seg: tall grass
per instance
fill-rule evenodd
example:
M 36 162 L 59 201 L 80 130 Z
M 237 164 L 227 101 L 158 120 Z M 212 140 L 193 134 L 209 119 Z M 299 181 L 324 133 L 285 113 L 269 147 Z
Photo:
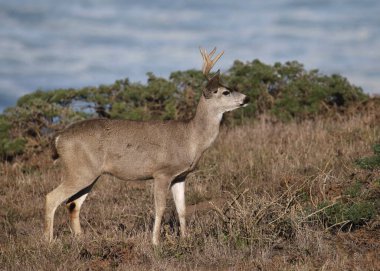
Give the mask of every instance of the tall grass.
M 363 115 L 337 119 L 320 119 L 295 123 L 276 123 L 265 117 L 235 128 L 223 128 L 217 142 L 203 157 L 197 170 L 187 177 L 187 192 L 189 237 L 182 241 L 178 236 L 178 224 L 173 203 L 170 197 L 161 232 L 162 244 L 156 249 L 150 243 L 154 211 L 153 204 L 152 181 L 138 182 L 124 182 L 109 176 L 103 176 L 98 182 L 84 204 L 81 215 L 81 222 L 86 234 L 78 240 L 73 238 L 70 232 L 66 210 L 62 206 L 57 210 L 55 224 L 56 240 L 48 246 L 42 239 L 44 196 L 61 182 L 61 169 L 59 165 L 54 165 L 45 157 L 38 157 L 34 167 L 28 167 L 22 164 L 1 164 L 0 208 L 0 268 L 6 270 L 142 270 L 147 269 L 170 270 L 179 269 L 218 270 L 379 270 L 380 264 L 376 257 L 379 250 L 380 223 L 379 218 L 380 174 L 378 169 L 362 169 L 354 162 L 359 158 L 372 155 L 372 145 L 380 142 L 379 112 L 370 112 Z

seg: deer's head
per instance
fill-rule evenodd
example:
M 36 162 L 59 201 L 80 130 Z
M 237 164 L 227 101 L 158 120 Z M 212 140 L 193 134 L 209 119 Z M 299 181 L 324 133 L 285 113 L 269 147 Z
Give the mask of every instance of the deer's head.
M 205 49 L 199 48 L 203 59 L 203 65 L 202 70 L 208 81 L 203 91 L 203 95 L 208 105 L 214 109 L 219 113 L 231 111 L 238 108 L 247 106 L 249 99 L 247 96 L 239 92 L 235 91 L 228 87 L 222 84 L 220 78 L 220 69 L 211 77 L 209 77 L 210 71 L 214 65 L 224 53 L 223 51 L 217 55 L 213 60 L 212 57 L 216 51 L 216 47 L 208 54 Z

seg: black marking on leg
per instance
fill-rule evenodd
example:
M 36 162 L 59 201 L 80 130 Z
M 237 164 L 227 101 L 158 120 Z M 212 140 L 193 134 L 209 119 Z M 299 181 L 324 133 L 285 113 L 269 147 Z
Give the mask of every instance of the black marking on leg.
M 187 176 L 188 172 L 185 172 L 175 177 L 173 181 L 171 182 L 170 187 L 171 187 L 176 183 L 182 182 L 185 181 L 185 180 Z
M 84 195 L 89 193 L 96 182 L 98 180 L 100 176 L 98 176 L 90 185 L 82 189 L 78 192 L 70 197 L 66 202 L 67 204 L 79 198 Z
M 68 209 L 70 213 L 73 212 L 76 206 L 75 202 L 71 202 L 68 206 Z

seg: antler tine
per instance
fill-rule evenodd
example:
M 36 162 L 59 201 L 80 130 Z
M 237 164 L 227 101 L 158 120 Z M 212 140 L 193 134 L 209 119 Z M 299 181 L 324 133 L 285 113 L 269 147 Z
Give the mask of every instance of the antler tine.
M 217 55 L 214 59 L 211 59 L 214 54 L 216 51 L 216 47 L 208 54 L 207 55 L 207 51 L 203 48 L 200 47 L 200 52 L 202 56 L 203 60 L 202 70 L 204 75 L 207 76 L 212 68 L 215 64 L 221 57 L 224 53 L 224 51 L 223 51 Z
M 215 46 L 214 49 L 209 53 L 209 57 L 212 57 L 216 51 L 217 48 Z
M 214 65 L 221 57 L 224 53 L 224 51 L 223 51 L 217 55 L 212 62 L 213 64 Z
M 203 68 L 207 62 L 207 54 L 205 50 L 205 49 L 200 47 L 199 50 L 200 48 L 200 52 L 203 59 Z
M 208 70 L 209 60 L 207 53 L 205 49 L 200 47 L 200 52 L 202 56 L 203 60 L 203 63 L 202 68 L 203 74 L 207 76 L 208 73 L 207 68 Z

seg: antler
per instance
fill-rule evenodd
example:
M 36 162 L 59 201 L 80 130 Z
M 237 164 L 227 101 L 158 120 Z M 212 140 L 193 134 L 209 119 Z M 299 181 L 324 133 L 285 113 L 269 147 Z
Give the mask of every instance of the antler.
M 214 59 L 211 59 L 214 54 L 216 51 L 216 46 L 208 55 L 207 52 L 204 48 L 199 47 L 203 60 L 203 64 L 202 69 L 203 73 L 207 78 L 210 71 L 215 64 L 220 58 L 224 53 L 224 51 L 223 51 L 217 55 Z

